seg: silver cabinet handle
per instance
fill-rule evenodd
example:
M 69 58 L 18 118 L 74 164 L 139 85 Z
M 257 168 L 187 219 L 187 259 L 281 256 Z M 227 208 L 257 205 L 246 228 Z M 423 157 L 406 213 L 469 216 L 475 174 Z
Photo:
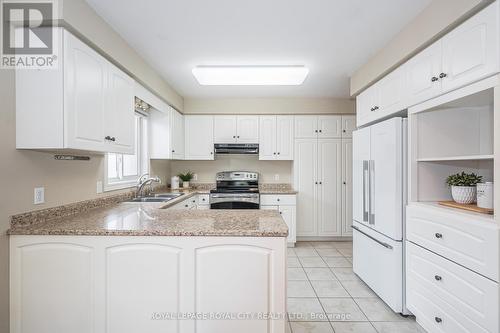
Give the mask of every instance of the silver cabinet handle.
M 382 242 L 368 234 L 360 230 L 359 228 L 355 226 L 351 226 L 351 228 L 359 232 L 377 243 L 388 249 L 392 249 L 394 248 L 390 245 L 384 242 Z
M 363 161 L 363 203 L 362 201 L 363 209 L 363 220 L 364 222 L 368 221 L 368 216 L 367 201 L 367 197 L 366 190 L 367 192 L 367 187 L 368 165 L 368 161 L 364 160 Z

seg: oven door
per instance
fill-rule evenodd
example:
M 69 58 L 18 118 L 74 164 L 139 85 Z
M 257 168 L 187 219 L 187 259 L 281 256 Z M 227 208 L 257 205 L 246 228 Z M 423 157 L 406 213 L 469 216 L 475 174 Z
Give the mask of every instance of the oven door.
M 260 198 L 259 194 L 253 193 L 212 193 L 210 196 L 210 208 L 213 209 L 260 209 Z

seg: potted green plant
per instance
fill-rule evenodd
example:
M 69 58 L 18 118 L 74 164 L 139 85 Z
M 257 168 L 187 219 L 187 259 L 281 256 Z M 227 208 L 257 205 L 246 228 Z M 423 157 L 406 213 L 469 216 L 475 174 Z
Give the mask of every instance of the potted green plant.
M 194 177 L 194 173 L 190 171 L 189 171 L 185 173 L 179 173 L 177 176 L 182 180 L 183 184 L 183 188 L 189 188 L 190 184 L 190 182 L 193 178 Z
M 470 204 L 476 201 L 476 185 L 482 181 L 482 176 L 479 176 L 474 173 L 469 173 L 462 172 L 448 176 L 446 180 L 446 184 L 451 187 L 451 192 L 453 200 L 458 203 L 463 204 Z

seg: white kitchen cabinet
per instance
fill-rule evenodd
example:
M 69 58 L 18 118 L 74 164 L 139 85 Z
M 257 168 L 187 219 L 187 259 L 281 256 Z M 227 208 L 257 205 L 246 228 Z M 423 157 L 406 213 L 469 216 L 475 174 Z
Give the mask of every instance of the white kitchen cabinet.
M 258 143 L 259 139 L 259 117 L 250 115 L 243 115 L 241 116 L 236 116 L 237 120 L 237 143 Z
M 319 204 L 317 194 L 317 185 L 314 183 L 317 182 L 318 162 L 317 139 L 297 139 L 295 142 L 294 177 L 294 188 L 298 191 L 297 196 L 297 236 L 316 236 L 318 228 L 317 225 L 317 208 Z
M 294 176 L 294 186 L 297 191 L 297 237 L 320 237 L 343 236 L 341 231 L 342 225 L 342 148 L 341 139 L 298 139 L 295 143 Z
M 134 108 L 133 79 L 117 68 L 90 47 L 62 28 L 56 28 L 54 31 L 60 44 L 58 48 L 62 51 L 57 70 L 16 70 L 16 149 L 40 149 L 59 150 L 63 149 L 99 152 L 134 153 Z
M 464 86 L 469 83 L 479 80 L 499 71 L 499 64 L 500 60 L 499 45 L 500 30 L 499 19 L 500 12 L 498 2 L 496 2 L 472 17 L 468 20 L 442 38 L 442 73 L 447 76 L 443 78 L 440 76 L 442 83 L 442 91 L 446 92 Z
M 166 236 L 10 236 L 10 313 L 11 333 L 79 333 L 98 332 L 121 333 L 152 332 L 186 332 L 250 333 L 267 331 L 279 333 L 285 333 L 286 319 L 267 319 L 253 318 L 238 320 L 169 319 L 162 316 L 166 314 L 213 313 L 286 313 L 286 246 L 284 237 L 200 237 Z
M 378 95 L 378 90 L 375 85 L 368 88 L 356 97 L 356 112 L 357 126 L 361 126 L 370 123 L 374 118 L 373 113 L 376 109 L 374 108 L 379 104 Z
M 306 115 L 302 116 L 295 116 L 295 139 L 314 138 L 340 138 L 342 135 L 342 123 L 341 116 L 333 115 L 314 115 L 312 116 Z
M 261 194 L 261 209 L 276 210 L 278 211 L 287 225 L 289 230 L 287 241 L 289 247 L 293 247 L 296 242 L 296 195 L 294 194 L 273 195 L 265 194 Z
M 243 115 L 219 115 L 214 117 L 214 143 L 257 143 L 259 140 L 259 116 Z
M 318 171 L 317 176 L 318 183 L 317 190 L 318 188 L 317 197 L 319 202 L 318 209 L 318 235 L 325 236 L 341 236 L 342 218 L 342 211 L 341 207 L 342 203 L 341 195 L 342 191 L 342 147 L 340 139 L 320 139 L 317 146 L 318 152 Z
M 231 115 L 218 115 L 214 117 L 214 143 L 235 143 L 237 134 L 237 116 Z
M 408 106 L 414 105 L 438 95 L 441 91 L 441 84 L 439 80 L 439 76 L 441 69 L 442 47 L 441 40 L 433 44 L 414 57 L 405 64 L 407 75 L 407 84 Z
M 293 148 L 294 138 L 293 133 L 294 121 L 293 116 L 277 116 L 274 115 L 270 116 L 260 116 L 259 119 L 259 133 L 259 160 L 293 160 Z
M 185 160 L 214 160 L 214 120 L 213 122 L 214 117 L 210 115 L 184 115 L 185 129 Z
M 171 143 L 172 141 L 172 159 L 182 160 L 185 156 L 185 149 L 184 145 L 185 141 L 184 132 L 184 116 L 175 110 L 172 109 L 171 114 L 172 120 L 171 122 L 172 126 L 171 130 L 172 136 Z
M 198 202 L 198 198 L 195 196 L 186 199 L 168 208 L 173 210 L 176 209 L 186 210 L 197 209 Z
M 343 115 L 341 116 L 342 126 L 342 138 L 352 138 L 352 133 L 356 128 L 356 116 L 352 115 Z
M 353 170 L 352 139 L 343 139 L 342 142 L 342 196 L 341 194 L 342 202 L 342 236 L 352 236 L 352 227 L 353 213 L 352 215 L 353 209 L 352 172 Z

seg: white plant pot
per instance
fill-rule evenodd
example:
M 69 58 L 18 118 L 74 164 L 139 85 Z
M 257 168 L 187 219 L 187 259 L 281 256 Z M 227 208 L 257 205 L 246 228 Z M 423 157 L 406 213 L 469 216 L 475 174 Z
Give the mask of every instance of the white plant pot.
M 183 188 L 187 189 L 188 187 L 189 189 L 190 183 L 189 181 L 183 181 Z
M 470 204 L 475 202 L 476 200 L 476 186 L 451 186 L 451 192 L 453 200 L 458 203 L 463 204 Z

